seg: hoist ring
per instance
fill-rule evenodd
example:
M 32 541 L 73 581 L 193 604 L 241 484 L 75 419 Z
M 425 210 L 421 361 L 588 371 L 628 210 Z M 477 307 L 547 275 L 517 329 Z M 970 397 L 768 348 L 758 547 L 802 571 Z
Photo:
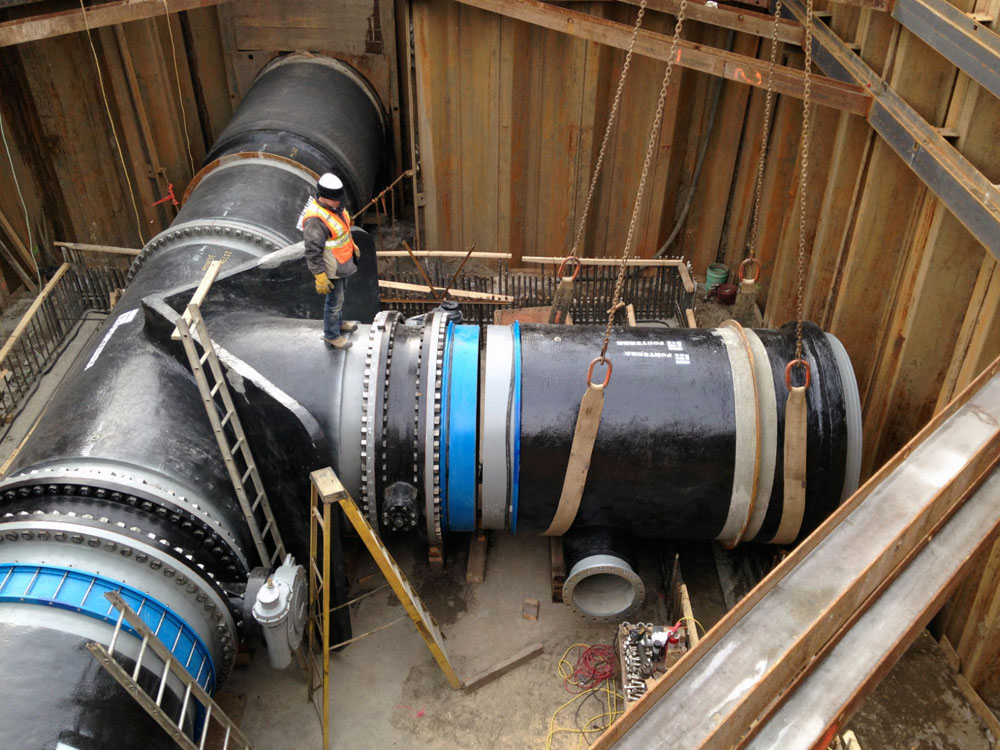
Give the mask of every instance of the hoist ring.
M 575 270 L 570 278 L 574 281 L 576 279 L 582 266 L 581 260 L 574 256 L 567 256 L 562 262 L 558 269 L 557 276 L 564 278 L 568 278 L 563 274 L 566 264 L 572 261 L 576 264 Z
M 803 387 L 807 389 L 809 387 L 811 380 L 811 371 L 809 363 L 803 359 L 794 359 L 788 363 L 785 369 L 785 380 L 786 388 L 791 390 L 791 376 L 792 368 L 796 365 L 802 365 L 805 373 L 805 378 Z
M 738 276 L 740 281 L 743 282 L 746 280 L 744 270 L 748 264 L 755 264 L 755 272 L 753 276 L 749 281 L 756 282 L 760 274 L 761 266 L 760 261 L 754 257 L 748 257 L 739 265 Z
M 611 360 L 603 356 L 600 356 L 591 361 L 588 368 L 587 377 L 588 386 L 598 387 L 603 388 L 607 386 L 610 380 L 612 372 L 612 364 Z M 607 368 L 603 383 L 598 385 L 593 382 L 592 377 L 594 368 L 598 363 L 605 364 Z

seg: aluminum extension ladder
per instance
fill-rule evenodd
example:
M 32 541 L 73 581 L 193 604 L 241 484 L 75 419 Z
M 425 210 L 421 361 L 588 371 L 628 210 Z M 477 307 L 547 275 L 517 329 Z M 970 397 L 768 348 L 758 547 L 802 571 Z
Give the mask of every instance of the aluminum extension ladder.
M 285 559 L 286 551 L 255 462 L 225 380 L 225 376 L 199 306 L 199 291 L 203 297 L 202 284 L 183 316 L 176 321 L 177 331 L 182 342 L 228 472 L 263 566 L 269 568 Z M 205 353 L 200 355 L 195 340 L 195 335 Z
M 110 591 L 104 595 L 119 613 L 109 646 L 105 648 L 101 643 L 89 642 L 87 648 L 107 672 L 118 681 L 140 705 L 171 737 L 183 750 L 204 750 L 213 722 L 219 727 L 218 737 L 222 744 L 212 746 L 224 750 L 252 750 L 252 746 L 235 725 L 139 616 L 124 600 L 118 592 Z M 128 672 L 115 657 L 115 650 L 125 622 L 141 637 L 141 643 L 132 673 Z M 184 692 L 177 718 L 173 718 L 162 705 L 169 678 L 173 678 L 183 684 Z M 156 688 L 155 697 L 138 682 L 144 667 L 155 674 L 156 660 L 162 665 L 162 672 Z M 193 728 L 190 736 L 184 729 L 186 722 Z M 151 650 L 155 658 L 147 658 Z

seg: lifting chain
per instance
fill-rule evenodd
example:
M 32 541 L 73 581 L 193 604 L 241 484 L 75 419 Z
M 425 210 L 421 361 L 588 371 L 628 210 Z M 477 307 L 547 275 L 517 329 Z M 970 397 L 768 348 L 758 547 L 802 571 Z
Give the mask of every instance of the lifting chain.
M 616 120 L 624 87 L 629 71 L 634 47 L 646 10 L 647 0 L 642 0 L 639 9 L 617 86 L 616 91 L 592 177 L 588 193 L 573 245 L 567 258 L 576 258 L 597 184 L 602 168 L 607 147 L 614 124 Z
M 644 192 L 646 181 L 654 150 L 659 138 L 659 134 L 666 97 L 669 87 L 673 66 L 677 56 L 678 46 L 688 0 L 681 0 L 660 91 L 655 116 L 649 137 L 642 171 L 614 291 L 613 301 L 608 311 L 608 318 L 604 334 L 600 355 L 596 360 L 603 364 L 609 363 L 606 356 L 615 315 L 618 309 L 624 306 L 622 295 L 624 282 L 629 256 Z
M 799 230 L 796 309 L 797 320 L 796 335 L 796 359 L 807 371 L 806 379 L 808 382 L 808 365 L 804 362 L 802 349 L 803 333 L 806 229 L 809 164 L 810 122 L 812 47 L 813 0 L 807 0 L 804 47 L 805 57 L 802 131 L 801 144 L 801 158 Z
M 557 272 L 560 281 L 553 299 L 548 319 L 548 323 L 565 323 L 574 297 L 573 283 L 578 275 L 581 265 L 577 255 L 604 160 L 611 133 L 619 110 L 622 94 L 629 71 L 635 43 L 645 14 L 647 0 L 641 0 L 635 23 L 619 78 L 615 95 L 605 130 L 578 228 L 570 252 L 562 262 Z M 572 272 L 567 269 L 567 264 L 572 264 Z
M 776 0 L 772 32 L 764 108 L 759 160 L 756 175 L 755 195 L 750 234 L 747 246 L 748 256 L 739 266 L 739 280 L 755 282 L 759 276 L 760 266 L 756 256 L 759 237 L 759 220 L 762 197 L 763 180 L 767 155 L 774 97 L 774 75 L 776 63 L 776 53 L 778 42 L 779 24 L 782 7 L 782 0 Z M 746 269 L 754 266 L 753 278 L 747 279 L 748 272 Z

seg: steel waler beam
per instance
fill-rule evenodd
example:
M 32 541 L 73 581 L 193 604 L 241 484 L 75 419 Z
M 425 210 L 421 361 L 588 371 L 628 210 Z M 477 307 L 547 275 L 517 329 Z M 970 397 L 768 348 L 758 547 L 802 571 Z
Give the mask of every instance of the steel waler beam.
M 871 126 L 989 252 L 1000 259 L 1000 189 L 950 144 L 911 106 L 882 79 L 823 22 L 814 19 L 813 58 L 820 69 L 827 75 L 838 80 L 859 85 L 869 90 L 874 100 L 866 118 Z M 787 0 L 785 7 L 801 22 L 805 22 L 806 12 L 801 0 Z
M 1000 97 L 1000 36 L 944 0 L 896 0 L 891 16 L 996 96 Z

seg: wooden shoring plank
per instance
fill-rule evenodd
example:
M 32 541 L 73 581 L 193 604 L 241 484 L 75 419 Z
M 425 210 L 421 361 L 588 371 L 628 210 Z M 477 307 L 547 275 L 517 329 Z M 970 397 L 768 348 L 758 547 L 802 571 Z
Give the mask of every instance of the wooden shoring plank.
M 911 104 L 912 96 L 930 96 L 941 91 L 929 88 L 921 92 L 904 92 L 909 101 L 894 89 L 895 82 L 891 80 L 889 86 L 823 23 L 817 20 L 813 44 L 814 58 L 820 69 L 840 80 L 850 81 L 870 88 L 874 98 L 867 118 L 872 127 L 909 167 L 949 208 L 980 242 L 1000 258 L 1000 196 L 993 183 L 963 155 L 943 138 L 926 118 L 930 115 Z M 800 0 L 789 0 L 786 7 L 798 18 L 804 18 L 805 10 Z M 912 73 L 919 74 L 920 65 L 903 66 L 897 61 L 894 71 L 906 68 Z M 925 58 L 928 64 L 937 69 L 934 58 Z
M 214 143 L 232 115 L 233 107 L 230 100 L 226 72 L 226 65 L 217 7 L 189 10 L 181 19 L 184 30 L 188 59 L 192 69 L 192 80 L 195 85 L 199 120 L 205 134 L 203 140 L 207 143 Z
M 585 13 L 547 5 L 537 0 L 454 0 L 543 27 L 622 49 L 627 49 L 632 31 L 630 27 Z M 766 86 L 767 64 L 754 58 L 706 47 L 681 39 L 678 45 L 680 53 L 675 61 L 677 65 L 758 87 Z M 820 105 L 866 115 L 871 105 L 871 95 L 860 86 L 814 75 L 812 82 L 813 101 Z M 635 46 L 635 53 L 663 61 L 670 50 L 670 36 L 643 30 L 638 35 Z M 777 65 L 774 77 L 774 88 L 779 93 L 802 98 L 804 78 L 803 72 Z
M 738 742 L 752 722 L 810 661 L 864 603 L 931 534 L 961 504 L 961 500 L 996 463 L 1000 435 L 1000 420 L 984 418 L 983 410 L 1000 414 L 1000 360 L 996 361 L 794 550 L 661 679 L 591 746 L 597 750 L 607 750 L 638 726 L 622 747 L 651 747 L 650 731 L 663 746 L 671 746 L 667 732 L 685 735 L 684 747 L 709 739 L 707 747 L 729 747 Z M 806 596 L 793 582 L 798 578 L 811 578 L 810 570 L 819 566 L 831 571 L 831 557 L 844 579 L 836 588 L 824 572 L 828 585 L 815 590 L 816 599 L 810 606 L 800 600 L 786 611 L 801 627 L 786 626 L 780 644 L 768 640 L 769 656 L 744 646 L 728 648 L 722 643 L 734 631 L 747 637 L 747 629 L 770 639 L 769 626 L 759 624 L 760 617 L 772 618 L 781 614 L 755 608 L 766 599 L 780 602 L 788 596 Z M 676 688 L 690 673 L 700 689 L 701 712 L 676 712 L 659 700 L 692 700 Z M 741 672 L 748 662 L 756 663 L 754 677 L 743 681 L 736 692 L 728 682 L 715 682 L 713 675 L 718 668 Z M 930 475 L 924 466 L 938 450 L 952 457 L 947 470 Z M 837 534 L 847 535 L 857 551 L 848 556 Z M 725 695 L 721 703 L 703 693 L 715 685 Z M 639 725 L 655 706 L 660 717 Z M 714 647 L 725 649 L 726 655 L 720 658 Z
M 539 51 L 544 61 L 559 61 L 557 65 L 543 64 L 532 66 L 530 75 L 538 78 L 538 122 L 531 125 L 536 130 L 537 148 L 537 168 L 532 173 L 535 183 L 532 189 L 536 199 L 528 204 L 539 208 L 533 236 L 529 236 L 530 247 L 545 248 L 554 255 L 568 254 L 577 228 L 577 218 L 573 211 L 581 171 L 590 175 L 590 154 L 581 152 L 580 135 L 583 109 L 589 96 L 587 76 L 590 71 L 587 61 L 593 44 L 561 34 L 542 32 L 543 44 Z
M 737 161 L 734 169 L 735 173 L 719 250 L 723 253 L 723 262 L 731 269 L 737 268 L 746 255 L 752 218 L 756 184 L 756 176 L 760 153 L 766 90 L 752 88 L 750 92 Z M 770 41 L 761 40 L 757 54 L 758 59 L 768 60 L 770 52 Z M 784 45 L 780 43 L 776 55 L 776 61 L 784 58 Z M 772 98 L 772 112 L 776 103 Z
M 980 268 L 975 289 L 969 299 L 962 328 L 955 346 L 955 351 L 935 408 L 939 409 L 950 401 L 953 396 L 970 382 L 975 368 L 983 361 L 988 361 L 1000 355 L 1000 263 L 991 256 L 985 257 Z
M 800 214 L 802 201 L 806 200 L 803 284 L 803 309 L 805 309 L 805 288 L 811 278 L 818 260 L 815 248 L 815 238 L 825 219 L 822 213 L 824 192 L 832 166 L 831 161 L 834 149 L 834 137 L 838 129 L 839 117 L 819 117 L 812 121 L 810 144 L 808 184 L 804 189 L 801 183 L 801 153 L 796 160 L 794 172 L 794 197 L 785 214 L 770 285 L 767 308 L 768 319 L 776 326 L 797 318 L 798 256 Z
M 690 103 L 685 97 L 685 92 L 694 86 L 696 90 L 705 92 L 701 100 L 702 112 L 707 112 L 709 106 L 708 97 L 716 81 L 708 76 L 699 76 L 675 64 L 663 113 L 663 119 L 647 180 L 636 240 L 630 254 L 649 258 L 655 255 L 673 232 L 682 209 L 672 188 L 676 181 L 688 178 L 689 187 L 698 152 L 698 144 L 694 144 L 680 153 L 679 134 L 685 132 L 683 113 Z M 680 233 L 674 241 L 674 246 L 680 246 L 681 234 L 685 239 L 698 233 L 690 231 L 691 213 L 690 209 Z M 620 153 L 623 164 L 632 160 L 637 165 L 642 164 L 643 152 L 635 153 L 623 148 Z M 722 43 L 728 31 L 705 26 L 700 32 Z M 654 85 L 650 87 L 649 102 L 645 104 L 646 118 L 653 105 L 652 93 L 658 89 Z M 663 77 L 658 65 L 652 66 L 653 80 L 659 80 Z M 678 169 L 678 165 L 690 155 L 690 169 Z M 625 197 L 630 213 L 634 192 L 630 191 Z M 696 185 L 692 205 L 696 202 L 699 192 L 704 196 L 705 191 Z M 699 128 L 694 128 L 684 135 L 696 138 Z M 715 134 L 721 129 L 717 110 Z M 648 133 L 647 126 L 640 130 L 644 140 Z M 691 255 L 685 246 L 684 254 L 690 259 Z M 619 171 L 638 172 L 637 168 Z M 703 175 L 699 181 L 703 186 L 705 179 Z M 710 150 L 704 160 L 709 162 Z M 673 31 L 665 27 L 661 31 Z M 709 79 L 704 81 L 691 79 Z
M 852 231 L 858 198 L 866 176 L 866 165 L 870 156 L 874 135 L 863 119 L 841 112 L 833 140 L 830 170 L 825 185 L 820 213 L 821 217 L 812 246 L 813 259 L 807 281 L 804 303 L 806 317 L 824 328 L 829 328 L 831 311 L 836 299 L 846 246 Z
M 496 679 L 517 667 L 543 653 L 544 647 L 541 641 L 528 646 L 472 677 L 464 683 L 463 688 L 466 693 L 472 692 Z
M 607 92 L 606 86 L 600 85 L 607 80 L 601 76 L 605 55 L 608 51 L 600 45 L 587 41 L 582 71 L 582 84 L 580 88 L 580 111 L 574 162 L 575 182 L 572 186 L 570 219 L 567 229 L 570 233 L 566 248 L 570 249 L 576 237 L 586 202 L 606 124 L 606 116 L 610 110 L 606 109 L 606 102 L 601 96 Z M 586 252 L 588 231 L 595 225 L 594 207 L 592 203 L 578 253 Z
M 153 203 L 168 192 L 168 183 L 157 152 L 157 143 L 152 131 L 125 31 L 120 24 L 102 29 L 98 32 L 101 36 L 114 97 L 120 116 L 118 120 L 125 140 L 135 186 L 141 197 L 142 210 L 141 215 L 146 221 L 146 226 L 153 235 L 167 226 L 174 216 L 165 203 L 154 207 Z
M 785 218 L 788 213 L 789 196 L 793 195 L 797 177 L 795 169 L 798 153 L 802 119 L 802 107 L 798 101 L 784 97 L 778 97 L 772 120 L 772 127 L 762 190 L 757 257 L 761 268 L 758 284 L 760 288 L 758 303 L 764 312 L 766 325 L 769 319 L 768 302 L 774 270 L 779 261 L 778 254 L 781 233 Z M 789 63 L 803 62 L 803 56 L 798 52 L 789 54 Z
M 84 19 L 84 12 L 79 8 L 7 21 L 0 23 L 0 47 L 14 45 L 84 31 L 88 26 L 92 29 L 149 18 L 185 10 L 210 6 L 228 2 L 228 0 L 170 0 L 169 7 L 161 0 L 120 0 L 88 7 Z
M 447 190 L 450 185 L 443 184 L 438 172 L 440 163 L 446 163 L 447 157 L 441 150 L 441 140 L 436 130 L 447 125 L 438 114 L 437 100 L 441 95 L 437 89 L 447 86 L 447 80 L 438 76 L 439 61 L 444 58 L 444 64 L 448 67 L 447 50 L 440 41 L 441 28 L 446 24 L 440 17 L 442 6 L 423 0 L 411 3 L 412 15 L 414 62 L 414 92 L 418 130 L 420 162 L 419 167 L 422 193 L 436 198 L 423 205 L 424 235 L 426 244 L 435 247 L 451 247 L 445 239 L 449 234 L 445 212 L 450 205 Z
M 905 260 L 905 251 L 910 221 L 923 189 L 923 185 L 913 179 L 907 166 L 884 141 L 880 140 L 874 144 L 866 181 L 859 199 L 853 230 L 846 252 L 836 302 L 831 315 L 831 332 L 840 339 L 851 356 L 864 408 L 879 349 L 883 344 L 884 331 L 879 326 L 890 308 L 889 296 L 893 294 L 896 276 Z M 894 209 L 891 221 L 886 219 L 885 202 L 887 194 L 893 196 Z M 871 441 L 875 436 L 866 430 L 866 438 Z
M 694 199 L 685 227 L 689 241 L 685 242 L 685 256 L 690 259 L 696 268 L 705 268 L 717 258 L 727 213 L 720 205 L 732 193 L 733 183 L 737 176 L 736 168 L 749 98 L 753 89 L 730 81 L 711 79 L 709 97 L 715 86 L 721 85 L 715 120 Z M 756 55 L 758 51 L 758 38 L 744 34 L 734 36 L 732 50 L 740 54 Z M 724 43 L 727 32 L 723 32 L 720 43 Z
M 537 78 L 529 73 L 538 30 L 504 16 L 501 27 L 501 56 L 500 121 L 503 151 L 500 156 L 498 200 L 503 201 L 497 216 L 505 223 L 498 237 L 506 237 L 506 244 L 499 247 L 510 251 L 510 267 L 520 267 L 522 254 L 535 248 L 528 240 L 528 223 L 535 212 L 529 210 L 526 198 L 529 186 L 527 176 L 531 174 L 529 162 L 536 145 L 529 137 L 529 130 L 538 121 L 530 107 L 531 103 L 532 84 Z
M 978 264 L 983 254 L 982 247 L 938 200 L 929 200 L 917 222 L 917 228 L 929 227 L 916 239 L 921 243 L 910 262 L 911 277 L 899 285 L 904 301 L 894 306 L 895 313 L 890 330 L 895 345 L 886 348 L 876 377 L 883 385 L 868 403 L 866 429 L 881 436 L 874 453 L 876 463 L 894 452 L 932 413 L 964 321 L 965 309 L 953 301 L 969 299 L 974 291 L 978 274 Z
M 498 208 L 499 124 L 495 115 L 499 103 L 500 73 L 498 65 L 500 52 L 500 17 L 473 8 L 459 6 L 455 8 L 457 18 L 453 26 L 457 64 L 455 72 L 457 87 L 452 93 L 451 101 L 456 105 L 454 125 L 457 129 L 460 156 L 457 160 L 455 194 L 460 197 L 453 209 L 460 215 L 461 234 L 454 238 L 460 247 L 475 245 L 486 248 L 499 248 L 495 214 Z
M 499 56 L 497 76 L 497 134 L 498 138 L 496 230 L 497 248 L 511 248 L 511 222 L 512 200 L 516 195 L 511 188 L 513 148 L 513 100 L 515 89 L 515 36 L 523 32 L 523 24 L 519 24 L 506 17 L 500 17 L 499 22 Z

